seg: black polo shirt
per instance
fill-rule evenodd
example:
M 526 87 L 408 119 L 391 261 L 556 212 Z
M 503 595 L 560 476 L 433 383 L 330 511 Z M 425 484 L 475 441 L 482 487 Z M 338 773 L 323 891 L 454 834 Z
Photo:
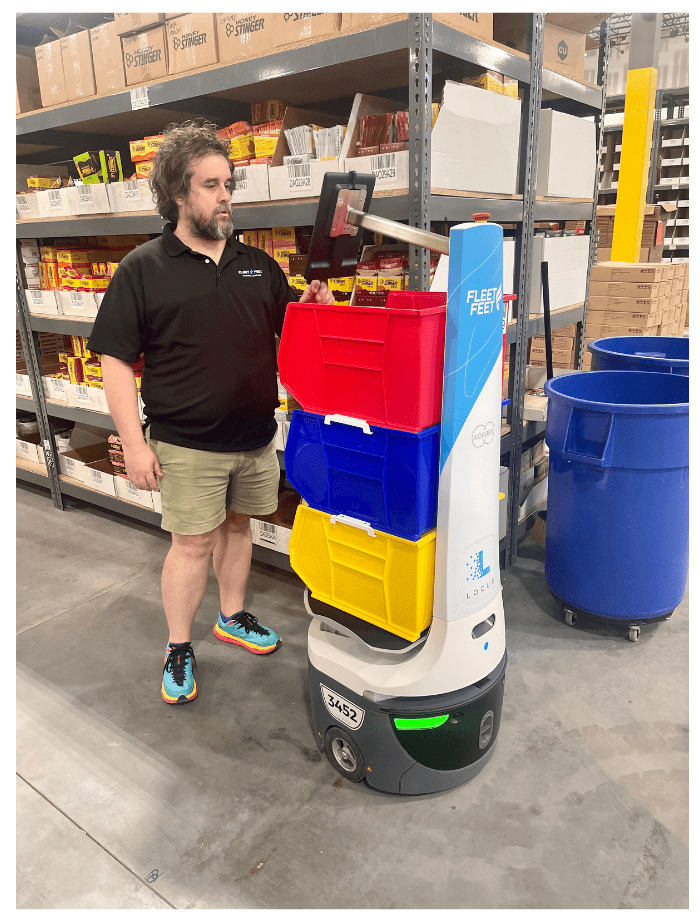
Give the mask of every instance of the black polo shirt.
M 287 303 L 297 300 L 280 266 L 263 251 L 228 239 L 218 266 L 213 259 L 190 249 L 174 233 L 173 225 L 166 225 L 161 236 L 129 252 L 119 265 L 103 299 L 88 344 L 89 349 L 132 363 L 145 354 L 141 393 L 152 438 L 184 447 L 212 451 L 247 451 L 265 446 L 273 439 L 276 428 L 274 412 L 278 404 L 275 333 L 281 334 Z

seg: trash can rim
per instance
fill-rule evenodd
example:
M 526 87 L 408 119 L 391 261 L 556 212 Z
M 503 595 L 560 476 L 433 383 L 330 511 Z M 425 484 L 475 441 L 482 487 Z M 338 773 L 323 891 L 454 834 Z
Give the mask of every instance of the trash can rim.
M 651 376 L 668 379 L 668 373 L 650 371 L 644 372 L 621 370 L 601 370 L 588 372 L 584 371 L 574 372 L 570 375 L 557 376 L 544 382 L 544 390 L 548 397 L 554 396 L 558 399 L 568 402 L 574 402 L 577 406 L 584 407 L 594 410 L 613 405 L 616 412 L 632 414 L 640 414 L 683 413 L 689 410 L 689 401 L 676 403 L 632 404 L 617 403 L 613 400 L 597 401 L 577 396 L 568 395 L 557 390 L 552 383 L 559 383 L 572 378 L 589 375 L 604 376 L 608 375 Z M 684 380 L 683 376 L 673 377 Z

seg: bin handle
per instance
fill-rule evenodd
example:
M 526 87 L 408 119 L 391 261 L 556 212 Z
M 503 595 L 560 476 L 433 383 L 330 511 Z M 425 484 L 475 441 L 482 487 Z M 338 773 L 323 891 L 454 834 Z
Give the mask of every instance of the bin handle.
M 344 524 L 367 532 L 369 536 L 376 537 L 376 534 L 369 522 L 363 521 L 344 514 L 330 516 L 330 523 L 333 524 L 339 522 Z
M 342 423 L 362 429 L 364 433 L 372 435 L 372 431 L 369 425 L 366 421 L 338 414 L 334 414 L 330 415 L 325 415 L 324 422 L 327 426 L 334 422 Z
M 567 448 L 570 444 L 571 434 L 571 427 L 574 416 L 575 409 L 573 407 L 569 416 L 569 420 L 561 454 L 564 461 L 580 462 L 592 466 L 602 468 L 607 468 L 611 466 L 612 460 L 612 441 L 615 417 L 614 414 L 610 414 L 610 424 L 605 443 L 599 456 L 585 453 L 576 452 Z

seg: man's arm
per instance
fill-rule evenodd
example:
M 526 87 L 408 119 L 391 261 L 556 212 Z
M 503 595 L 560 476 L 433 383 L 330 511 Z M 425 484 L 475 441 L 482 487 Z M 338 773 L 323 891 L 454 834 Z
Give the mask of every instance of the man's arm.
M 156 455 L 148 446 L 144 438 L 138 410 L 138 399 L 134 374 L 130 364 L 114 357 L 102 353 L 102 368 L 105 394 L 111 415 L 115 423 L 123 445 L 125 465 L 129 478 L 137 488 L 144 490 L 157 490 L 156 476 L 162 477 L 162 472 Z

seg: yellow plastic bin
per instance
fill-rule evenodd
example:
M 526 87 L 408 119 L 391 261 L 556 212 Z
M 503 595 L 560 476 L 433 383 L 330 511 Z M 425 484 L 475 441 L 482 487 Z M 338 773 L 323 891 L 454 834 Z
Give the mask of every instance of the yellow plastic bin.
M 345 517 L 338 517 L 301 505 L 297 510 L 289 545 L 290 563 L 316 599 L 349 613 L 409 641 L 415 641 L 430 624 L 432 616 L 436 530 L 432 530 L 414 542 L 376 530 Z

